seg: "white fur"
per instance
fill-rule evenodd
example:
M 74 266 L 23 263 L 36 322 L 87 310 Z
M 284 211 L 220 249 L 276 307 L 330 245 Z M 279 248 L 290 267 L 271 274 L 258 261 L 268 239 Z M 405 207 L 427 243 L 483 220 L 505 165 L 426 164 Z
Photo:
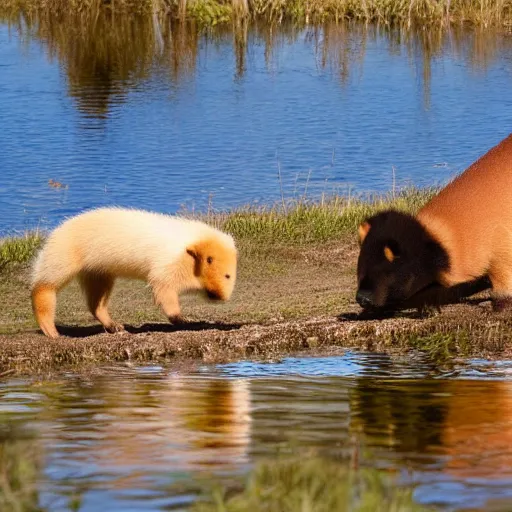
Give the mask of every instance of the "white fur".
M 138 210 L 110 207 L 91 210 L 67 220 L 52 232 L 34 263 L 32 277 L 33 286 L 39 283 L 49 283 L 61 287 L 80 270 L 104 273 L 111 273 L 117 277 L 135 278 L 150 281 L 167 271 L 172 263 L 178 260 L 189 245 L 212 236 L 230 248 L 235 249 L 235 243 L 231 236 L 202 222 L 179 217 Z

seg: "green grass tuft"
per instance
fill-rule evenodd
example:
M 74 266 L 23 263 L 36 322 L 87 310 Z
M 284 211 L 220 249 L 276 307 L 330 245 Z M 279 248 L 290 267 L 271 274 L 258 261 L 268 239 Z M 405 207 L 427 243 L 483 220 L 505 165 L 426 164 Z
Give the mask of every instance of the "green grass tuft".
M 412 489 L 397 486 L 390 477 L 381 472 L 371 469 L 354 470 L 344 464 L 318 457 L 313 458 L 299 458 L 281 461 L 271 461 L 260 463 L 249 475 L 240 488 L 233 490 L 219 484 L 215 486 L 192 507 L 192 512 L 332 512 L 417 512 L 430 510 L 414 502 Z
M 0 271 L 21 264 L 25 264 L 31 260 L 41 245 L 43 238 L 38 232 L 28 232 L 22 237 L 11 237 L 0 240 Z
M 367 217 L 382 209 L 393 208 L 414 214 L 437 192 L 434 188 L 422 189 L 410 188 L 393 195 L 392 194 L 372 196 L 366 200 L 336 196 L 318 201 L 298 200 L 283 202 L 272 207 L 252 208 L 242 208 L 223 215 L 213 215 L 213 222 L 242 242 L 252 242 L 272 244 L 302 244 L 327 242 L 349 236 L 356 237 L 358 225 Z
M 436 189 L 432 188 L 421 189 L 411 188 L 392 194 L 371 196 L 365 200 L 340 196 L 334 196 L 317 201 L 302 199 L 284 201 L 274 206 L 257 208 L 243 207 L 224 213 L 210 213 L 206 215 L 190 215 L 206 221 L 232 234 L 241 247 L 258 245 L 261 249 L 267 249 L 277 245 L 302 245 L 314 243 L 323 243 L 348 237 L 355 237 L 359 223 L 373 213 L 388 208 L 394 208 L 414 214 L 435 194 Z M 27 263 L 33 258 L 45 238 L 38 232 L 27 232 L 23 237 L 11 237 L 0 240 L 0 271 Z
M 470 334 L 467 329 L 452 329 L 451 331 L 443 332 L 434 332 L 417 336 L 410 337 L 409 343 L 411 347 L 427 353 L 432 360 L 438 363 L 444 363 L 451 360 L 455 357 L 460 356 L 465 357 L 471 354 L 472 349 L 471 344 Z

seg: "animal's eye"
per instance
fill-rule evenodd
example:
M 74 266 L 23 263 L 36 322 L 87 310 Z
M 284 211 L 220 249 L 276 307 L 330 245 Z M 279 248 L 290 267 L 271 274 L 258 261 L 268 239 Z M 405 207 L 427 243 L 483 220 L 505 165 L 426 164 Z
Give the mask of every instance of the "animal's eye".
M 207 263 L 210 264 L 213 262 L 213 257 L 209 256 L 208 258 L 207 256 Z
M 230 279 L 231 276 L 228 274 L 225 275 L 226 279 Z

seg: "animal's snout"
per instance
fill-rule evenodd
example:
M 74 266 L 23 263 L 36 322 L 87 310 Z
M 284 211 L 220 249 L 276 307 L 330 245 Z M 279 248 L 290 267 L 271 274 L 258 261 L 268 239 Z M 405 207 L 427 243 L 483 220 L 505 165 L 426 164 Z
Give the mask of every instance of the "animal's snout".
M 222 299 L 221 295 L 217 292 L 213 290 L 207 290 L 206 293 L 207 295 L 210 300 L 220 300 Z
M 356 300 L 361 307 L 366 308 L 373 306 L 374 302 L 373 292 L 369 291 L 370 290 L 359 289 L 357 292 L 356 296 Z

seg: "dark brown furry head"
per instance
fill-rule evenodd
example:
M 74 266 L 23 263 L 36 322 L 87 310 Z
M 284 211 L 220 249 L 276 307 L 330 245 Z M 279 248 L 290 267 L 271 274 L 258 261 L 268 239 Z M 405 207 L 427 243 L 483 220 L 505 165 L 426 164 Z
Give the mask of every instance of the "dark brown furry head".
M 441 272 L 449 269 L 449 257 L 444 249 L 413 216 L 392 210 L 380 213 L 366 220 L 359 228 L 361 247 L 357 266 L 358 288 L 356 300 L 365 309 L 392 307 L 409 298 L 419 291 L 437 281 Z

